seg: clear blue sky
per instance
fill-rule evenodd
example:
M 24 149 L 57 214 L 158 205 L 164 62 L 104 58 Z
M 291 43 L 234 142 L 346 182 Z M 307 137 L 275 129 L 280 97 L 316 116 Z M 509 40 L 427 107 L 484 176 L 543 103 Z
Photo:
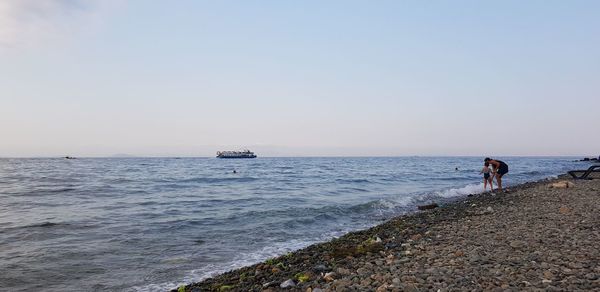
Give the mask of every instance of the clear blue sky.
M 163 1 L 0 0 L 0 156 L 108 156 L 119 153 L 138 155 L 210 156 L 221 149 L 248 147 L 264 155 L 600 155 L 600 16 L 600 1 Z

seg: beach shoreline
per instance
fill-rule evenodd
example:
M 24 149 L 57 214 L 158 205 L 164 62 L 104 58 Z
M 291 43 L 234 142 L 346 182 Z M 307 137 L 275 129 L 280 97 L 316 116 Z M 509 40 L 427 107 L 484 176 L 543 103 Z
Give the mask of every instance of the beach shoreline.
M 525 183 L 511 187 L 509 193 L 493 194 L 488 192 L 457 198 L 434 209 L 399 216 L 369 229 L 352 232 L 330 241 L 313 245 L 267 261 L 227 272 L 199 282 L 179 287 L 179 291 L 273 291 L 282 290 L 305 291 L 362 291 L 366 290 L 389 291 L 420 290 L 501 289 L 589 289 L 600 288 L 600 269 L 592 263 L 600 261 L 600 230 L 593 222 L 600 222 L 600 208 L 591 202 L 600 194 L 600 180 L 572 181 L 563 175 L 558 178 Z M 548 188 L 549 184 L 565 180 L 574 182 L 574 187 L 562 189 Z M 577 242 L 569 242 L 569 238 L 576 238 Z M 569 261 L 562 260 L 567 254 Z

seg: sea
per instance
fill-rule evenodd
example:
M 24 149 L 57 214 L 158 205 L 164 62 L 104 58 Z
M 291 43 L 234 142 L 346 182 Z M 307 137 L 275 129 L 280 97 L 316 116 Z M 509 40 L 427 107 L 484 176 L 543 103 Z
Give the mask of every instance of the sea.
M 270 158 L 261 157 L 254 159 L 180 158 L 82 158 L 74 159 L 54 158 L 0 159 L 0 291 L 164 291 L 226 271 L 255 263 L 354 231 L 368 228 L 396 216 L 413 212 L 419 204 L 450 201 L 483 191 L 481 170 L 484 157 L 390 157 Z M 506 186 L 553 177 L 583 166 L 572 157 L 497 157 L 509 165 L 510 172 L 503 178 Z

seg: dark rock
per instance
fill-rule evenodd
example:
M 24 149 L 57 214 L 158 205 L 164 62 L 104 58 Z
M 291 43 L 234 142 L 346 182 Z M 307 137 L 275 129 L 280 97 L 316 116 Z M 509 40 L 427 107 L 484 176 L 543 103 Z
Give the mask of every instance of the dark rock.
M 318 264 L 320 265 L 317 265 L 313 267 L 313 271 L 318 272 L 324 272 L 329 270 L 330 269 L 326 266 L 322 264 Z
M 418 206 L 418 209 L 421 210 L 425 210 L 434 209 L 438 207 L 439 207 L 437 203 L 433 203 L 431 204 Z

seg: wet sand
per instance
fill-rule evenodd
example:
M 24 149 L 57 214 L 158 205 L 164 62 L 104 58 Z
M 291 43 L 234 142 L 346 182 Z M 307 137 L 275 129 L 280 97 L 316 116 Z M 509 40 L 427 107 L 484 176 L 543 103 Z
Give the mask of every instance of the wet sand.
M 313 245 L 298 251 L 251 266 L 239 269 L 180 288 L 180 291 L 427 291 L 482 291 L 520 291 L 524 290 L 553 291 L 600 290 L 600 183 L 600 179 L 574 181 L 562 175 L 559 179 L 528 183 L 510 188 L 510 192 L 496 194 L 486 193 L 461 199 L 434 209 L 395 218 L 367 230 L 350 233 L 329 242 Z M 549 184 L 566 180 L 574 183 L 568 188 L 550 188 Z

